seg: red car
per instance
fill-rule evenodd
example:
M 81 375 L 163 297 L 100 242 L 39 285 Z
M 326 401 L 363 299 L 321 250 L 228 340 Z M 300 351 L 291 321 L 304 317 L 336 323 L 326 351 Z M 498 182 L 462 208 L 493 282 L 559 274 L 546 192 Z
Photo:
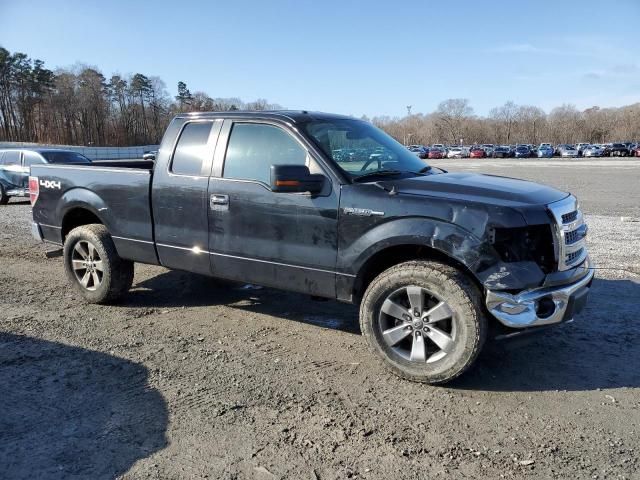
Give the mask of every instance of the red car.
M 443 159 L 445 156 L 445 151 L 437 148 L 431 148 L 429 151 L 428 158 L 431 159 Z
M 486 156 L 486 151 L 483 149 L 479 147 L 475 147 L 470 150 L 470 158 L 485 158 Z
M 640 157 L 640 144 L 631 150 L 631 155 L 633 156 Z

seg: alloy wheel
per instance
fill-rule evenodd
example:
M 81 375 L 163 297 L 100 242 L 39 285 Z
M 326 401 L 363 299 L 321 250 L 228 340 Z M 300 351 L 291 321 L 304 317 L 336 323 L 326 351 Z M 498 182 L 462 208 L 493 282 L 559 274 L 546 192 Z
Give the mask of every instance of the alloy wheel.
M 104 274 L 104 269 L 103 262 L 95 246 L 90 241 L 82 240 L 77 242 L 73 249 L 71 261 L 72 263 L 72 269 L 77 280 L 82 287 L 90 291 L 94 291 L 99 287 L 102 282 Z
M 388 347 L 399 356 L 408 361 L 420 363 L 431 363 L 440 360 L 453 351 L 456 343 L 456 327 L 457 321 L 454 312 L 447 302 L 422 287 L 411 285 L 397 290 L 392 293 L 384 300 L 379 315 L 379 325 L 381 336 Z

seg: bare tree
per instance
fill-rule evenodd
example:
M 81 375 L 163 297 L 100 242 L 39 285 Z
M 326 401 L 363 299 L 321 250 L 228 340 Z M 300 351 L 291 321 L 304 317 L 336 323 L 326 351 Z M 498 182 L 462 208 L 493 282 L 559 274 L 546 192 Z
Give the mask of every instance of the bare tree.
M 465 129 L 465 122 L 474 115 L 468 99 L 458 99 L 448 99 L 440 103 L 436 111 L 437 119 L 437 126 L 449 143 L 457 143 L 464 137 Z
M 511 143 L 516 116 L 518 112 L 518 106 L 512 101 L 508 101 L 503 106 L 495 108 L 490 111 L 489 117 L 493 122 L 495 137 L 492 139 L 494 143 L 504 143 L 509 144 Z

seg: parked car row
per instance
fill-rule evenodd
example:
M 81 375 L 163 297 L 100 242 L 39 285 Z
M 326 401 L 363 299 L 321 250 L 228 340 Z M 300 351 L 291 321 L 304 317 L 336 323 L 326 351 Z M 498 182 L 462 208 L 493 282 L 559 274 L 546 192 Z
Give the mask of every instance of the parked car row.
M 430 146 L 416 145 L 411 145 L 406 148 L 423 159 L 462 158 L 529 158 L 533 157 L 542 158 L 560 157 L 565 158 L 590 157 L 611 157 L 615 156 L 624 157 L 633 156 L 640 157 L 640 143 L 628 142 L 613 142 L 615 143 L 597 144 L 582 143 L 572 144 L 559 144 L 554 146 L 550 143 L 542 143 L 538 146 L 530 144 L 500 145 L 489 144 L 475 145 L 454 145 L 434 144 Z

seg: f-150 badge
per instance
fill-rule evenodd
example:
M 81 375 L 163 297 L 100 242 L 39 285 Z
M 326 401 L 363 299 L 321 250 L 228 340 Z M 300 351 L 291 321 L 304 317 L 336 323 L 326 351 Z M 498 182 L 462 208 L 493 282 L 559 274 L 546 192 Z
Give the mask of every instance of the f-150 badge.
M 343 213 L 346 215 L 350 215 L 366 217 L 375 216 L 383 216 L 386 214 L 381 211 L 374 211 L 370 209 L 357 208 L 351 207 L 343 207 Z

